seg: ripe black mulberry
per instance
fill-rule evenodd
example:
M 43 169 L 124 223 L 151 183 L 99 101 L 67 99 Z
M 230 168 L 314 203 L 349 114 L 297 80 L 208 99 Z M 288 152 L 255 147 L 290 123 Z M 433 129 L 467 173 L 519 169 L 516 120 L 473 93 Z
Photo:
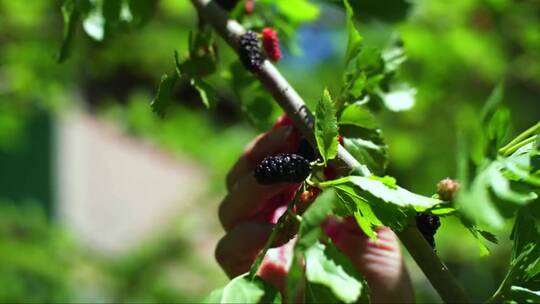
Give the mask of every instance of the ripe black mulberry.
M 299 144 L 299 147 L 296 153 L 297 154 L 303 157 L 309 161 L 313 161 L 317 159 L 317 155 L 315 151 L 312 147 L 310 143 L 304 138 L 302 138 Z
M 256 168 L 254 174 L 255 179 L 261 184 L 267 185 L 285 182 L 290 183 L 298 183 L 304 181 L 310 173 L 311 169 L 309 162 L 306 159 L 299 155 L 291 153 L 282 153 L 272 156 L 266 157 Z
M 240 58 L 245 67 L 249 70 L 253 72 L 259 70 L 265 58 L 260 46 L 260 43 L 256 33 L 252 31 L 248 31 L 241 35 L 239 39 L 239 48 Z
M 431 246 L 433 248 L 435 248 L 435 241 L 434 236 L 437 230 L 440 226 L 440 220 L 438 216 L 427 213 L 416 213 L 416 223 L 417 227 L 422 234 L 426 240 Z

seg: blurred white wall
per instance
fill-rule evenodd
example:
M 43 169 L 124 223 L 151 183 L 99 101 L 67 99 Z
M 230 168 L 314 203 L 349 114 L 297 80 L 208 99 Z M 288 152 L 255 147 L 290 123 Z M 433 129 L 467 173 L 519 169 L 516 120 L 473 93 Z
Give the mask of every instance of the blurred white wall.
M 95 249 L 104 253 L 120 253 L 135 246 L 151 234 L 156 233 L 185 207 L 196 202 L 206 191 L 205 174 L 201 168 L 187 159 L 173 158 L 148 144 L 138 141 L 125 135 L 121 131 L 90 116 L 79 112 L 72 112 L 61 117 L 56 125 L 55 137 L 56 155 L 56 177 L 57 199 L 56 212 L 61 221 L 66 224 L 79 240 Z

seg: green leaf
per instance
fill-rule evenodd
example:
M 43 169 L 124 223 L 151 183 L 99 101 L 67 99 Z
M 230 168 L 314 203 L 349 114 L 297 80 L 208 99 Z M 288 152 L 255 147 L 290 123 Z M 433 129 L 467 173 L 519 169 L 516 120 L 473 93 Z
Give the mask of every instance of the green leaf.
M 117 24 L 120 20 L 120 16 L 122 9 L 123 1 L 121 0 L 105 0 L 107 1 L 103 1 L 102 8 L 102 13 L 108 25 L 111 26 L 111 25 L 116 26 Z
M 272 97 L 261 85 L 242 65 L 239 61 L 235 61 L 230 67 L 231 84 L 235 94 L 240 102 L 243 113 L 251 125 L 262 132 L 267 130 L 272 126 L 275 121 L 275 118 L 281 110 L 277 106 Z
M 488 98 L 481 112 L 481 121 L 486 125 L 496 111 L 502 101 L 504 94 L 504 82 L 500 81 L 495 87 Z
M 391 183 L 391 179 L 375 179 L 372 177 L 348 176 L 336 180 L 323 182 L 319 185 L 323 187 L 332 187 L 339 191 L 343 192 L 355 199 L 366 202 L 368 202 L 377 220 L 373 219 L 373 222 L 381 223 L 395 230 L 400 231 L 409 225 L 416 211 L 421 212 L 434 209 L 444 205 L 442 201 L 415 194 Z M 438 209 L 447 213 L 453 212 L 452 208 Z
M 361 192 L 368 193 L 373 196 L 380 199 L 385 202 L 393 204 L 400 207 L 413 207 L 417 212 L 421 212 L 436 206 L 444 202 L 437 199 L 416 194 L 409 191 L 396 185 L 386 185 L 389 183 L 381 181 L 381 178 L 373 177 L 352 176 L 348 176 L 343 178 L 331 181 L 321 183 L 322 186 L 331 186 L 342 189 L 342 185 L 351 184 L 357 187 Z
M 362 294 L 366 292 L 363 282 L 360 275 L 350 261 L 336 248 L 331 244 L 324 245 L 318 241 L 305 251 L 305 258 L 306 278 L 309 282 L 322 285 L 330 289 L 334 296 L 341 301 L 347 303 L 352 303 L 358 300 Z
M 353 14 L 354 14 L 348 0 L 344 0 L 343 2 L 345 6 L 347 18 L 347 28 L 348 38 L 347 47 L 346 51 L 345 58 L 346 65 L 354 58 L 359 51 L 362 43 L 362 38 L 360 34 L 357 30 L 354 24 Z
M 160 85 L 157 93 L 155 97 L 151 103 L 152 110 L 161 117 L 164 117 L 166 111 L 169 106 L 173 103 L 172 96 L 173 90 L 175 85 L 179 78 L 177 73 L 172 73 L 171 75 L 163 74 L 161 80 Z
M 302 217 L 302 221 L 299 228 L 299 235 L 297 245 L 300 248 L 306 248 L 310 246 L 318 240 L 323 234 L 323 230 L 319 227 L 332 212 L 336 206 L 336 195 L 333 189 L 328 189 L 323 192 L 307 209 Z
M 369 140 L 365 140 L 360 138 L 348 138 L 344 137 L 343 142 L 344 146 L 348 152 L 352 154 L 359 162 L 365 165 L 374 173 L 379 174 L 383 174 L 387 163 L 387 153 L 386 146 L 381 146 Z
M 279 293 L 260 278 L 256 277 L 253 281 L 249 279 L 248 274 L 244 274 L 233 279 L 222 289 L 213 291 L 204 301 L 208 303 L 257 303 L 264 299 L 266 303 L 271 303 L 280 302 L 279 297 Z
M 314 283 L 308 281 L 305 285 L 305 303 L 315 303 L 313 304 L 322 303 L 320 304 L 327 303 L 341 303 L 341 301 L 335 296 L 331 289 L 323 285 Z
M 378 123 L 376 119 L 372 113 L 368 109 L 361 105 L 356 103 L 348 106 L 344 109 L 340 117 L 339 122 L 341 124 L 348 124 L 367 129 L 373 130 L 378 128 Z
M 62 7 L 62 13 L 64 21 L 64 28 L 63 37 L 60 49 L 57 55 L 57 62 L 61 63 L 65 61 L 70 55 L 73 47 L 73 42 L 75 35 L 76 29 L 82 18 L 87 14 L 91 7 L 89 0 L 64 0 Z
M 203 69 L 205 73 L 209 70 L 205 69 L 205 64 L 197 64 L 197 62 L 190 58 L 187 59 L 181 63 L 180 62 L 178 56 L 178 52 L 175 51 L 174 55 L 176 70 L 179 77 L 190 78 L 190 83 L 198 92 L 202 102 L 206 108 L 210 108 L 211 106 L 216 104 L 218 100 L 217 94 L 213 88 L 204 81 L 197 74 Z
M 539 214 L 538 209 L 528 208 L 524 208 L 518 212 L 511 234 L 510 238 L 514 241 L 512 251 L 512 260 L 516 260 L 521 253 L 525 251 L 525 247 L 531 244 L 536 244 L 540 238 L 540 235 L 538 219 Z
M 315 122 L 315 135 L 319 152 L 322 157 L 325 164 L 337 155 L 338 145 L 338 127 L 335 107 L 334 109 L 334 104 L 327 89 L 325 89 L 316 109 Z
M 191 80 L 191 84 L 197 91 L 198 92 L 202 102 L 205 106 L 207 108 L 209 108 L 217 103 L 217 95 L 213 88 L 201 79 L 194 78 Z
M 305 294 L 303 291 L 305 290 L 304 285 L 305 281 L 304 264 L 303 253 L 303 249 L 296 245 L 293 251 L 292 262 L 290 267 L 288 271 L 286 283 L 286 293 L 287 299 L 286 303 L 305 302 L 297 298 L 299 294 Z
M 384 140 L 380 129 L 369 129 L 363 128 L 350 124 L 342 124 L 340 127 L 340 132 L 343 137 L 343 144 L 347 151 L 357 159 L 361 163 L 365 165 L 375 174 L 381 175 L 384 174 L 388 161 L 388 148 Z
M 469 189 L 462 189 L 459 191 L 455 201 L 457 208 L 467 216 L 476 223 L 500 230 L 504 224 L 504 219 L 498 211 L 490 197 L 489 189 L 487 185 L 486 176 L 486 173 L 475 179 L 472 183 Z M 483 210 L 480 212 L 477 210 Z
M 392 23 L 402 20 L 408 16 L 409 8 L 414 4 L 406 0 L 388 0 L 384 1 L 372 0 L 364 0 L 362 1 L 356 0 L 351 1 L 351 6 L 355 13 L 355 18 L 364 22 L 367 20 L 375 20 L 379 22 Z M 341 1 L 331 1 L 337 4 Z
M 405 50 L 404 50 L 402 41 L 396 36 L 388 45 L 382 52 L 382 58 L 384 62 L 385 72 L 390 73 L 396 72 L 401 65 L 406 61 L 407 57 Z
M 540 303 L 540 290 L 531 290 L 523 287 L 517 286 L 511 286 L 510 290 L 510 294 L 509 298 L 513 300 L 513 303 Z
M 510 267 L 505 278 L 498 289 L 497 293 L 492 297 L 492 302 L 500 301 L 502 299 L 514 300 L 521 304 L 524 300 L 536 299 L 538 295 L 534 293 L 540 289 L 540 248 L 538 241 L 540 234 L 538 227 L 538 217 L 540 213 L 537 207 L 529 210 L 525 209 L 520 210 L 516 218 L 510 239 L 514 240 L 511 258 Z
M 342 216 L 353 215 L 362 231 L 369 237 L 376 240 L 377 235 L 373 228 L 374 227 L 383 225 L 382 223 L 377 217 L 374 213 L 370 205 L 364 200 L 360 197 L 355 195 L 350 195 L 343 191 L 337 191 L 336 193 L 338 197 L 342 202 L 348 206 L 354 206 L 351 211 L 347 214 Z
M 317 5 L 313 4 L 306 0 L 273 0 L 280 13 L 284 15 L 290 22 L 295 23 L 302 23 L 311 21 L 315 21 L 319 15 L 319 9 Z
M 496 151 L 502 146 L 505 139 L 508 133 L 510 121 L 510 113 L 509 109 L 505 108 L 498 108 L 495 112 L 487 125 L 486 131 L 488 140 L 492 142 L 494 147 L 492 148 Z
M 203 303 L 213 304 L 214 303 L 220 303 L 223 293 L 223 288 L 221 288 L 219 289 L 213 290 L 203 301 Z
M 101 11 L 101 7 L 99 6 L 91 10 L 88 15 L 84 19 L 82 24 L 84 30 L 88 36 L 97 41 L 102 41 L 105 36 L 105 31 L 106 21 Z
M 485 164 L 478 168 L 477 173 L 470 185 L 464 187 L 459 191 L 455 201 L 456 205 L 460 211 L 475 223 L 497 229 L 502 229 L 504 225 L 504 220 L 505 216 L 497 205 L 504 204 L 504 208 L 517 208 L 518 206 L 528 204 L 539 196 L 527 188 L 520 190 L 513 188 L 509 180 L 502 174 L 503 162 L 496 160 Z M 501 201 L 500 203 L 496 201 L 493 195 Z M 514 206 L 508 205 L 508 203 L 517 204 Z M 482 213 L 477 211 L 482 209 Z M 509 216 L 513 215 L 510 212 Z
M 147 23 L 151 18 L 154 14 L 157 8 L 158 4 L 158 0 L 128 0 L 129 10 L 132 16 L 132 22 L 137 26 L 141 26 Z
M 192 78 L 202 78 L 212 74 L 216 71 L 217 63 L 217 51 L 214 40 L 213 33 L 210 27 L 204 27 L 194 32 L 190 31 L 189 36 L 189 58 L 184 61 L 179 67 L 182 72 Z

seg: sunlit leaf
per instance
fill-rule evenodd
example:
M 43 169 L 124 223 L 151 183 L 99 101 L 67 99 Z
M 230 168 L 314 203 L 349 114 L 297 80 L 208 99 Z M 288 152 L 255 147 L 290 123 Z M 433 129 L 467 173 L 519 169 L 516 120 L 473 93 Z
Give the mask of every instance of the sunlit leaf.
M 416 89 L 408 87 L 404 87 L 395 90 L 389 91 L 391 92 L 382 93 L 382 98 L 386 106 L 389 110 L 397 112 L 401 111 L 405 111 L 410 109 L 414 106 L 415 102 Z
M 305 251 L 306 278 L 309 282 L 322 285 L 329 288 L 334 296 L 341 301 L 347 303 L 353 303 L 359 298 L 361 294 L 366 292 L 360 275 L 350 261 L 336 248 L 330 244 L 324 245 L 318 241 Z
M 339 119 L 339 124 L 349 124 L 368 129 L 372 130 L 378 128 L 378 123 L 373 115 L 368 109 L 361 105 L 357 104 L 352 104 L 345 108 L 342 113 Z
M 413 207 L 416 211 L 421 212 L 433 207 L 442 203 L 440 200 L 416 194 L 398 186 L 392 187 L 389 186 L 380 180 L 368 177 L 356 176 L 348 176 L 343 178 L 321 183 L 325 186 L 331 186 L 339 188 L 345 184 L 351 184 L 355 186 L 360 190 L 382 200 L 382 201 L 402 207 Z
M 342 216 L 348 216 L 352 215 L 356 220 L 359 226 L 366 235 L 371 238 L 375 239 L 377 235 L 373 228 L 374 227 L 382 225 L 382 223 L 377 217 L 374 213 L 370 205 L 364 200 L 360 197 L 355 195 L 350 195 L 343 191 L 336 191 L 337 195 L 340 200 L 341 201 L 348 206 L 351 206 L 348 214 Z
M 316 109 L 315 120 L 315 135 L 319 152 L 325 163 L 330 160 L 336 157 L 338 146 L 338 127 L 335 107 L 328 90 L 325 89 Z
M 361 47 L 362 39 L 361 35 L 357 30 L 354 24 L 353 14 L 354 14 L 348 0 L 344 0 L 343 2 L 345 6 L 346 10 L 347 18 L 347 28 L 348 38 L 345 59 L 347 65 L 357 53 Z
M 88 36 L 92 38 L 97 41 L 102 41 L 105 36 L 105 29 L 106 21 L 101 11 L 100 7 L 91 11 L 88 15 L 83 21 L 83 28 Z
M 319 8 L 315 5 L 306 0 L 273 0 L 279 11 L 289 20 L 295 23 L 300 23 L 312 21 L 316 20 L 319 15 Z
M 247 275 L 249 274 L 244 274 L 233 279 L 223 288 L 212 292 L 205 300 L 206 303 L 257 303 L 264 299 L 266 303 L 280 302 L 279 297 L 280 299 L 279 293 L 258 277 L 255 277 L 252 281 Z

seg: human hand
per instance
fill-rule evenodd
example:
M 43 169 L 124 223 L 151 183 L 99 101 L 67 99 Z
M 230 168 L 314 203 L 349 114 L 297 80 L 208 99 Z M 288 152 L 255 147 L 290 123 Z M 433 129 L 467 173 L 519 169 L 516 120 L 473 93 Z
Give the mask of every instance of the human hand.
M 295 152 L 298 148 L 299 136 L 292 127 L 286 125 L 272 130 L 254 139 L 247 147 L 244 153 L 231 170 L 227 178 L 228 193 L 219 208 L 219 218 L 227 234 L 221 239 L 216 248 L 216 259 L 227 274 L 231 278 L 247 272 L 269 237 L 276 219 L 275 212 L 289 202 L 298 188 L 300 184 L 259 185 L 252 176 L 255 167 L 265 156 L 283 152 Z M 335 218 L 328 218 L 324 225 L 325 231 L 337 247 L 345 253 L 364 276 L 370 288 L 372 302 L 414 302 L 414 296 L 410 279 L 404 265 L 397 237 L 390 229 L 383 227 L 377 228 L 378 240 L 373 240 L 364 235 L 352 219 L 341 221 Z M 287 273 L 286 262 L 265 259 L 258 274 L 282 291 Z M 273 246 L 284 245 L 293 235 L 282 235 Z

